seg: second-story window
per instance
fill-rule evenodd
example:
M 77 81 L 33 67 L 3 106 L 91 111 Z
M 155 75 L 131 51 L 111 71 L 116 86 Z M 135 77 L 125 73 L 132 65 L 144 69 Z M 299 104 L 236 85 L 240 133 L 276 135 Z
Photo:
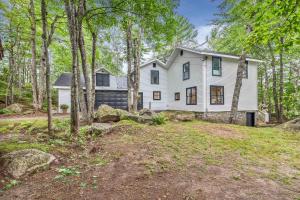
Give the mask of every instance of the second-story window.
M 151 70 L 151 84 L 159 84 L 159 71 L 157 70 Z
M 102 86 L 109 87 L 110 85 L 110 78 L 109 74 L 97 73 L 96 76 L 96 86 Z
M 212 76 L 221 76 L 222 74 L 222 61 L 221 57 L 212 57 Z
M 190 63 L 188 62 L 184 64 L 183 65 L 183 80 L 186 80 L 190 78 Z

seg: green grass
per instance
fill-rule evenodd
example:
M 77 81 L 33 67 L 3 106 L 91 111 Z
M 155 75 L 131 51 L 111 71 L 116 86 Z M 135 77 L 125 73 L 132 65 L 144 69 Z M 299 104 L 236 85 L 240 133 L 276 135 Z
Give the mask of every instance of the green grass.
M 45 152 L 48 152 L 50 148 L 50 146 L 46 144 L 36 143 L 19 143 L 15 141 L 8 141 L 4 142 L 0 142 L 0 153 L 7 153 L 18 150 L 29 149 L 34 148 L 32 149 L 37 149 L 41 150 Z
M 283 166 L 289 169 L 300 170 L 300 134 L 285 131 L 275 128 L 255 128 L 243 126 L 222 124 L 217 124 L 199 121 L 183 122 L 179 123 L 169 122 L 164 125 L 156 127 L 150 126 L 145 126 L 142 130 L 148 134 L 125 134 L 121 137 L 123 142 L 131 144 L 139 143 L 142 144 L 149 144 L 154 147 L 153 151 L 155 159 L 164 158 L 165 154 L 170 156 L 176 167 L 183 168 L 189 163 L 191 159 L 196 157 L 202 160 L 207 165 L 215 165 L 232 164 L 236 169 L 245 170 L 249 173 L 256 173 L 250 171 L 249 166 L 265 168 L 268 173 L 266 175 L 273 179 L 278 180 L 285 184 L 289 184 L 294 177 L 286 175 L 279 168 Z M 219 135 L 211 133 L 209 130 L 216 130 L 223 128 L 241 137 L 223 137 Z M 151 162 L 145 163 L 151 172 L 153 169 Z M 131 126 L 136 126 L 132 122 Z M 154 164 L 159 165 L 159 163 Z

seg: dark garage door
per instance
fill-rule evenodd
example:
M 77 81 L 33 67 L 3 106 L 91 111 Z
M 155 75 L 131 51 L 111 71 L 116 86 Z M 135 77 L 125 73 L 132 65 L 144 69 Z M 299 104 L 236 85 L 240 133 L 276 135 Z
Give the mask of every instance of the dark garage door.
M 95 106 L 96 110 L 101 104 L 105 104 L 110 106 L 114 108 L 122 109 L 127 110 L 127 104 L 128 92 L 126 91 L 106 91 L 100 90 L 102 91 L 96 91 Z

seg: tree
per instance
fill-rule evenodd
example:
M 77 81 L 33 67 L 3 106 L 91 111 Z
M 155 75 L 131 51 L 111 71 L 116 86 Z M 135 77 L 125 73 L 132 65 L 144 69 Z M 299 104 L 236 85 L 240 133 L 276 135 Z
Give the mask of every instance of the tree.
M 0 38 L 0 60 L 2 60 L 4 56 L 4 49 L 2 44 L 1 35 Z
M 239 53 L 244 49 L 251 55 L 264 60 L 268 62 L 271 67 L 272 78 L 273 102 L 269 101 L 268 104 L 273 105 L 276 115 L 277 121 L 282 122 L 284 111 L 284 71 L 285 64 L 283 55 L 296 45 L 296 41 L 299 41 L 299 27 L 298 25 L 300 21 L 299 12 L 299 1 L 295 0 L 289 1 L 282 1 L 278 0 L 272 1 L 238 1 L 224 0 L 220 5 L 221 13 L 217 16 L 221 16 L 213 22 L 218 26 L 213 30 L 209 44 L 218 50 L 228 51 L 232 53 Z M 251 27 L 251 32 L 247 34 L 246 32 L 242 30 L 245 26 Z M 277 79 L 277 74 L 279 74 L 279 85 Z M 264 73 L 270 73 L 267 68 Z M 279 65 L 279 72 L 277 69 L 277 65 Z M 268 80 L 265 77 L 265 81 L 270 81 Z
M 51 90 L 51 85 L 50 66 L 49 62 L 48 45 L 48 40 L 47 21 L 47 6 L 45 0 L 41 0 L 41 4 L 42 26 L 42 38 L 43 46 L 42 60 L 43 66 L 46 66 L 46 86 L 47 100 L 47 104 L 48 124 L 48 132 L 52 134 L 52 109 Z
M 39 108 L 38 95 L 38 83 L 37 78 L 36 59 L 36 23 L 35 8 L 34 1 L 32 0 L 30 0 L 29 13 L 30 17 L 31 29 L 31 52 L 32 56 L 31 61 L 31 74 L 32 86 L 33 106 L 36 112 L 37 112 Z
M 65 10 L 67 15 L 68 23 L 69 34 L 72 52 L 72 73 L 71 94 L 71 125 L 70 123 L 71 129 L 71 133 L 76 134 L 77 136 L 79 129 L 79 122 L 78 103 L 78 96 L 79 98 L 78 92 L 79 88 L 78 87 L 78 79 L 80 79 L 80 77 L 78 77 L 78 45 L 78 36 L 77 25 L 78 21 L 77 16 L 77 12 L 76 5 L 74 0 L 64 0 L 65 6 Z

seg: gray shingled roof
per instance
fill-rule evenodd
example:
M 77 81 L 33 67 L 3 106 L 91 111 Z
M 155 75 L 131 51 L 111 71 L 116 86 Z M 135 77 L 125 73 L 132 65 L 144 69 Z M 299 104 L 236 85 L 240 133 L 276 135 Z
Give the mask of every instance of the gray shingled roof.
M 63 86 L 61 87 L 71 86 L 71 82 L 72 74 L 70 73 L 62 73 L 59 77 L 54 84 L 54 86 Z M 118 89 L 127 89 L 127 77 L 125 76 L 115 76 L 115 78 L 116 84 Z M 84 83 L 84 78 L 85 77 L 81 76 L 81 84 L 83 87 Z
M 64 72 L 66 73 L 62 73 L 59 77 L 54 84 L 54 86 L 71 86 L 71 84 L 72 74 L 70 73 Z M 84 85 L 84 79 L 82 75 L 81 78 L 81 84 Z

